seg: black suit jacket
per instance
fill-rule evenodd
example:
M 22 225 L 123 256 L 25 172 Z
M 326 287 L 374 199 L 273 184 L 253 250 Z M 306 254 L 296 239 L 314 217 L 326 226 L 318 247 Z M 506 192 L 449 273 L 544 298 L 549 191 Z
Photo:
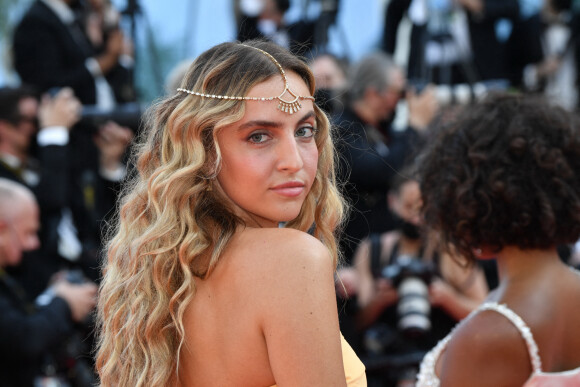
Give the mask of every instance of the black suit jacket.
M 41 228 L 40 233 L 41 247 L 40 251 L 28 253 L 19 268 L 9 268 L 11 272 L 25 288 L 26 292 L 34 297 L 44 290 L 53 274 L 61 269 L 81 268 L 87 277 L 97 282 L 100 277 L 97 259 L 97 254 L 101 247 L 101 239 L 103 222 L 108 213 L 115 207 L 119 183 L 106 180 L 99 175 L 97 162 L 98 157 L 96 148 L 88 134 L 75 129 L 71 134 L 69 145 L 52 145 L 37 147 L 34 154 L 38 165 L 39 183 L 35 186 L 28 186 L 34 193 L 39 204 L 41 217 Z M 58 252 L 59 235 L 57 231 L 64 207 L 71 210 L 78 237 L 83 246 L 83 253 L 78 261 L 71 263 L 60 256 Z M 0 161 L 0 176 L 27 185 L 25 181 L 12 169 Z
M 289 47 L 287 47 L 290 51 L 297 55 L 307 55 L 313 48 L 315 44 L 315 23 L 313 22 L 303 20 L 281 27 L 288 33 L 289 43 Z M 267 37 L 261 33 L 258 27 L 259 17 L 244 17 L 239 24 L 237 39 L 241 42 L 252 39 L 267 39 Z
M 390 128 L 385 142 L 373 140 L 367 135 L 366 125 L 352 110 L 347 108 L 339 115 L 333 117 L 333 125 L 337 127 L 338 138 L 336 146 L 341 164 L 339 168 L 339 179 L 343 188 L 343 194 L 352 206 L 351 212 L 340 241 L 340 245 L 347 261 L 350 260 L 360 240 L 372 233 L 380 233 L 388 231 L 394 228 L 396 224 L 387 206 L 387 194 L 390 186 L 390 182 L 394 175 L 399 172 L 410 159 L 419 145 L 420 138 L 415 130 L 410 127 L 401 132 L 396 132 Z
M 40 1 L 35 1 L 26 13 L 14 31 L 14 66 L 23 82 L 38 87 L 42 92 L 54 87 L 70 86 L 83 104 L 93 105 L 96 101 L 95 84 L 94 78 L 85 65 L 85 60 L 93 55 L 92 48 L 82 33 L 73 36 L 69 27 L 63 24 L 50 8 Z
M 39 250 L 25 253 L 22 263 L 17 267 L 11 267 L 6 269 L 21 285 L 30 297 L 35 297 L 46 288 L 52 275 L 60 270 L 69 268 L 68 262 L 58 254 L 58 235 L 57 230 L 62 214 L 63 208 L 69 205 L 69 199 L 72 193 L 72 187 L 68 170 L 67 146 L 52 146 L 40 147 L 38 155 L 40 158 L 32 161 L 40 167 L 36 170 L 40 179 L 38 185 L 34 186 L 28 185 L 19 172 L 0 162 L 0 177 L 8 179 L 25 185 L 33 191 L 40 208 L 40 227 L 39 236 L 42 245 Z M 73 214 L 82 212 L 82 207 L 75 205 L 72 210 Z
M 72 333 L 74 325 L 70 315 L 70 310 L 67 304 L 63 299 L 56 297 L 46 306 L 37 308 L 29 304 L 22 292 L 10 277 L 0 269 L 0 384 L 4 387 L 32 387 L 34 378 L 40 374 L 44 354 L 48 353 L 63 340 Z

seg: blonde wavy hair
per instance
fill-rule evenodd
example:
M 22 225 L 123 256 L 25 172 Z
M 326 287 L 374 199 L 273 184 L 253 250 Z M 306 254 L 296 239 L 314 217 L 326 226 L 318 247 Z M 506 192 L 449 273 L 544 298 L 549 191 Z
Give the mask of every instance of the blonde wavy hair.
M 219 262 L 222 251 L 241 222 L 217 191 L 207 189 L 219 170 L 221 158 L 216 133 L 226 125 L 239 121 L 244 115 L 245 101 L 203 98 L 182 93 L 177 93 L 159 102 L 148 111 L 144 129 L 135 147 L 134 157 L 137 173 L 124 185 L 118 218 L 108 239 L 98 306 L 97 327 L 98 342 L 96 365 L 102 386 L 171 386 L 177 384 L 178 355 L 184 339 L 183 314 L 196 291 L 196 278 L 205 278 Z M 267 56 L 252 48 L 236 43 L 222 43 L 201 54 L 192 64 L 180 87 L 209 94 L 243 96 L 255 85 L 273 76 L 280 77 L 279 70 Z M 343 201 L 336 187 L 334 151 L 329 122 L 325 114 L 315 106 L 318 132 L 315 139 L 319 152 L 318 168 L 314 183 L 297 218 L 289 222 L 286 227 L 310 231 L 326 245 L 337 264 L 338 254 L 335 235 L 343 217 Z M 314 93 L 314 79 L 306 63 L 275 44 L 261 41 L 243 43 L 259 48 L 273 55 L 285 70 L 297 73 Z

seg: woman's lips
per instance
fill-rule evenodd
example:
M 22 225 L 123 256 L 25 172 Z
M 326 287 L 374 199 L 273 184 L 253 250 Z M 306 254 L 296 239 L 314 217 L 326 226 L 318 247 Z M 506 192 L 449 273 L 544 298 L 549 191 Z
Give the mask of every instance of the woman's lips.
M 282 196 L 289 197 L 295 197 L 301 195 L 304 191 L 305 187 L 304 183 L 298 182 L 289 182 L 272 187 L 271 190 L 278 194 Z

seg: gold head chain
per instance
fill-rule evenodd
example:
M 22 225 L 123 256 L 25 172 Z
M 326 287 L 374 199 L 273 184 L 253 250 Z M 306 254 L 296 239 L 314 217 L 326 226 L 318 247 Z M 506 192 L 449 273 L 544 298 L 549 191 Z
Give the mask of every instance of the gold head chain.
M 182 88 L 178 88 L 177 91 L 184 92 L 189 94 L 207 98 L 217 99 L 234 100 L 270 101 L 276 99 L 279 101 L 277 108 L 282 111 L 287 113 L 292 114 L 300 110 L 302 106 L 300 100 L 308 99 L 313 101 L 316 99 L 311 96 L 301 96 L 290 90 L 288 81 L 284 70 L 277 60 L 272 55 L 265 51 L 258 48 L 245 45 L 242 45 L 256 50 L 265 55 L 277 66 L 284 82 L 284 89 L 281 94 L 277 96 L 265 97 L 229 96 L 223 95 L 206 94 Z M 283 97 L 286 92 L 292 96 L 293 100 L 285 100 Z

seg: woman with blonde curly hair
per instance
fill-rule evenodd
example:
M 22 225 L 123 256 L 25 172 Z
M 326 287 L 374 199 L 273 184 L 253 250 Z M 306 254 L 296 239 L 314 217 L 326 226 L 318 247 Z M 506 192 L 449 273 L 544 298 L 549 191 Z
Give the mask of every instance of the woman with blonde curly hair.
M 109 241 L 98 307 L 99 338 L 97 366 L 102 386 L 268 386 L 273 385 L 312 386 L 366 385 L 364 367 L 339 333 L 333 275 L 338 259 L 335 234 L 343 215 L 343 203 L 335 185 L 334 151 L 328 119 L 313 101 L 314 80 L 305 62 L 272 43 L 254 41 L 243 43 L 222 43 L 201 54 L 193 63 L 176 93 L 151 108 L 136 156 L 137 174 L 125 187 L 117 227 Z

